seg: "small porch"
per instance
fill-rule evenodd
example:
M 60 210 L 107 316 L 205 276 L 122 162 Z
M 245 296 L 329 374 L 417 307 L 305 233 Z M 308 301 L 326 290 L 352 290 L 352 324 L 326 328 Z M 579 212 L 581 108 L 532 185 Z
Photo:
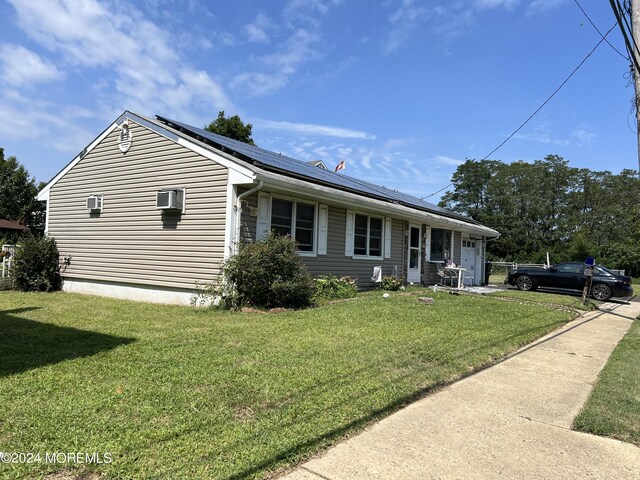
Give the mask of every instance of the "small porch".
M 408 283 L 419 283 L 423 285 L 433 285 L 445 282 L 452 284 L 458 288 L 484 285 L 484 264 L 486 244 L 486 238 L 472 235 L 466 232 L 457 231 L 430 225 L 405 222 L 405 259 L 403 271 L 403 275 Z

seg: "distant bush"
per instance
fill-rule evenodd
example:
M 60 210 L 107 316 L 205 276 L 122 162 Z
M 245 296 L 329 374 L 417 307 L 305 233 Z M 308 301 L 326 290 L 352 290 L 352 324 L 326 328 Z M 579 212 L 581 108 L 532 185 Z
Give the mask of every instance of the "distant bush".
M 271 233 L 265 239 L 249 244 L 242 245 L 239 252 L 224 263 L 222 268 L 225 285 L 222 301 L 227 308 L 238 308 L 244 306 L 263 308 L 304 308 L 310 306 L 316 289 L 315 283 L 302 263 L 296 249 L 296 244 L 292 238 Z
M 404 279 L 395 276 L 390 275 L 384 276 L 380 284 L 380 288 L 383 290 L 396 291 L 400 289 L 404 284 Z
M 24 291 L 53 291 L 60 290 L 63 282 L 59 268 L 59 252 L 54 238 L 50 237 L 43 238 L 28 238 L 21 241 L 15 251 L 11 273 L 12 284 L 14 288 Z
M 315 278 L 314 280 L 316 285 L 316 298 L 329 299 L 340 299 L 353 297 L 358 293 L 357 281 L 347 276 L 339 277 L 332 275 L 324 275 Z

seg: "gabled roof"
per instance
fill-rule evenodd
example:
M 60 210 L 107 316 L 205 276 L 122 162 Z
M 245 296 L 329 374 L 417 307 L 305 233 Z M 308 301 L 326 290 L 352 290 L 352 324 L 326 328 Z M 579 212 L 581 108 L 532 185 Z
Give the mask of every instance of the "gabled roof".
M 158 121 L 175 130 L 213 147 L 231 154 L 236 158 L 250 165 L 258 167 L 264 170 L 300 178 L 310 182 L 343 190 L 392 203 L 401 205 L 459 220 L 476 225 L 482 225 L 474 220 L 413 196 L 381 186 L 376 185 L 350 176 L 319 168 L 307 162 L 299 160 L 252 145 L 222 136 L 166 117 L 156 116 Z

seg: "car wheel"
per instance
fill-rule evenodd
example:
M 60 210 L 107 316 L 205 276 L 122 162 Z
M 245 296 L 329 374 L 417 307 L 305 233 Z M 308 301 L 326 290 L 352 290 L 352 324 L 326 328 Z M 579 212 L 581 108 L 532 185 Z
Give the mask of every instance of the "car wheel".
M 600 301 L 605 301 L 611 298 L 612 294 L 611 289 L 607 285 L 601 284 L 597 284 L 592 287 L 591 292 L 592 297 Z
M 532 291 L 536 289 L 536 286 L 534 282 L 530 276 L 526 275 L 521 275 L 523 276 L 518 277 L 516 281 L 516 285 L 519 290 L 526 291 Z

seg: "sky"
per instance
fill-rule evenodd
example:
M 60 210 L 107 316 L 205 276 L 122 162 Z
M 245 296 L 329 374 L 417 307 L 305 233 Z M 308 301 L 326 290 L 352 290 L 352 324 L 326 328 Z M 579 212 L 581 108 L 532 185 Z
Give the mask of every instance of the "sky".
M 98 1 L 94 0 L 0 0 L 0 147 L 20 161 L 38 181 L 48 181 L 126 110 L 148 116 L 161 115 L 202 128 L 222 110 L 253 124 L 253 138 L 258 146 L 303 160 L 323 160 L 330 169 L 345 159 L 345 174 L 438 202 L 442 193 L 430 195 L 448 185 L 458 165 L 468 159 L 482 159 L 523 123 L 554 91 L 602 38 L 572 0 L 387 0 L 380 2 L 360 0 L 217 1 L 183 0 Z M 506 162 L 539 160 L 550 154 L 561 155 L 574 167 L 613 171 L 639 168 L 628 61 L 604 42 L 534 119 L 489 158 Z M 603 34 L 616 23 L 608 1 L 579 0 L 583 8 Z M 624 53 L 622 37 L 617 26 L 606 39 Z

